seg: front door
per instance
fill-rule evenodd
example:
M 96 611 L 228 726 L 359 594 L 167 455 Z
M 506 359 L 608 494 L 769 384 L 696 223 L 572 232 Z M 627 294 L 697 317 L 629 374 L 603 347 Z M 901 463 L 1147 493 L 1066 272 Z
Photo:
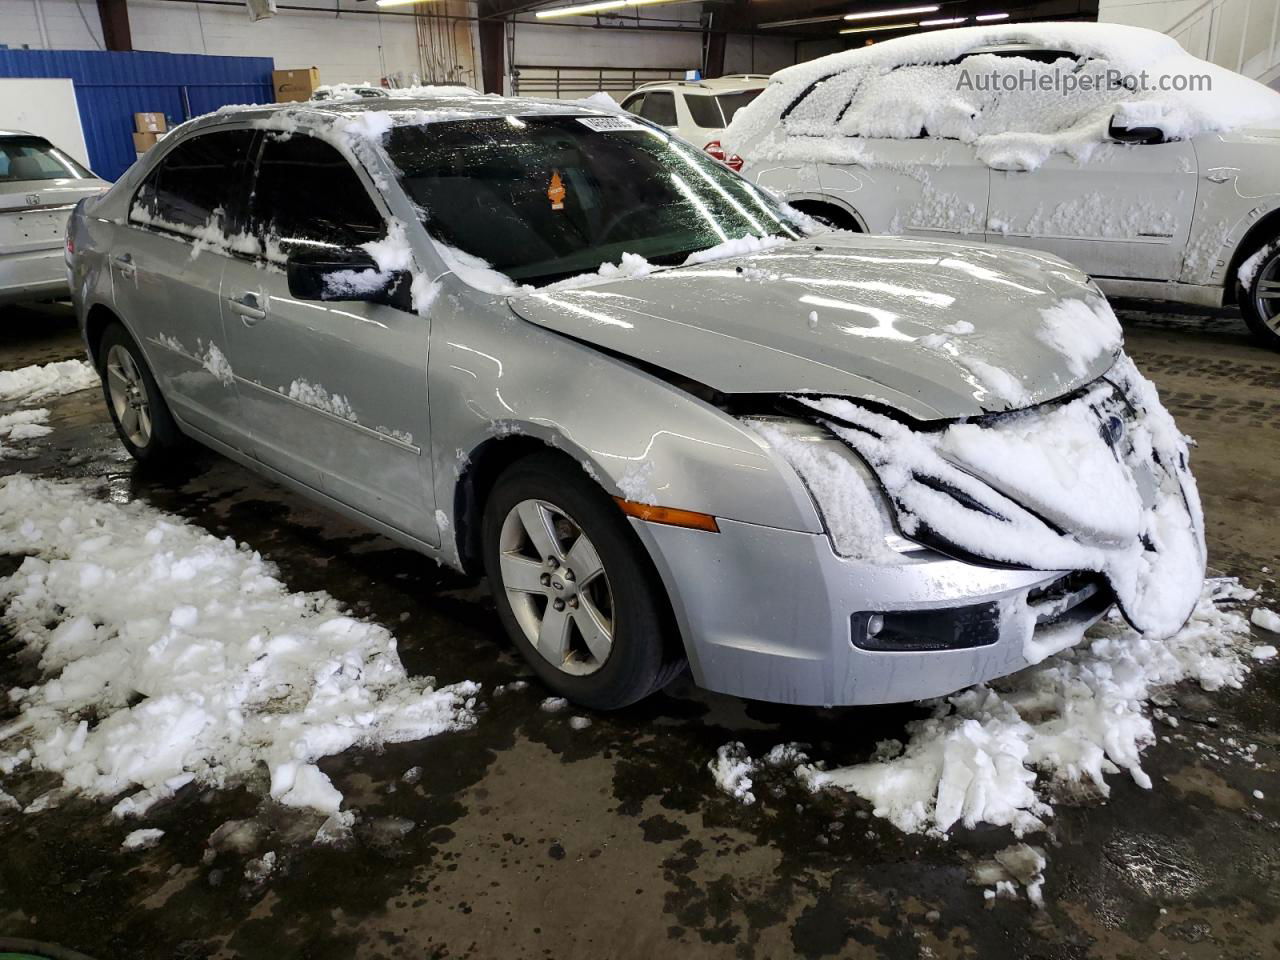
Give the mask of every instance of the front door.
M 987 241 L 1041 250 L 1061 256 L 1095 277 L 1170 280 L 1178 278 L 1194 211 L 1197 187 L 1196 156 L 1189 140 L 1154 144 L 1104 144 L 1083 163 L 1063 154 L 1050 155 L 1036 171 L 993 171 Z
M 286 138 L 268 133 L 263 140 L 250 200 L 250 223 L 263 248 L 263 256 L 228 259 L 222 278 L 222 311 L 229 344 L 228 356 L 254 436 L 255 455 L 267 465 L 378 520 L 429 543 L 439 543 L 432 492 L 426 373 L 430 319 L 385 305 L 353 301 L 303 301 L 291 295 L 284 265 L 291 252 L 317 248 L 348 249 L 386 237 L 387 221 L 364 176 L 332 144 L 299 133 Z
M 233 446 L 247 447 L 234 378 L 226 362 L 227 341 L 223 333 L 219 290 L 224 264 L 229 261 L 226 235 L 236 229 L 237 209 L 246 187 L 247 159 L 256 133 L 246 129 L 210 133 L 188 138 L 167 153 L 139 188 L 131 204 L 128 225 L 117 233 L 119 240 L 108 253 L 116 307 L 138 342 L 169 406 L 181 420 Z
M 911 139 L 852 137 L 845 139 L 854 162 L 838 164 L 819 163 L 817 172 L 823 193 L 841 200 L 861 216 L 870 232 L 948 239 L 983 240 L 990 184 L 990 170 L 978 160 L 973 146 L 955 140 L 923 136 Z

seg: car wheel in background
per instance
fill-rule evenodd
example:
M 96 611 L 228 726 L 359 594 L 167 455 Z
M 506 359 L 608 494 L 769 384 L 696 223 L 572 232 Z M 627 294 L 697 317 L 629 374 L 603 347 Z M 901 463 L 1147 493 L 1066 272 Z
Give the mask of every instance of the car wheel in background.
M 1256 338 L 1261 342 L 1273 349 L 1280 350 L 1280 241 L 1268 245 L 1247 289 L 1240 291 L 1238 298 L 1244 318 Z
M 111 322 L 104 331 L 97 352 L 98 367 L 109 412 L 120 439 L 134 458 L 145 463 L 155 462 L 182 444 L 183 436 L 175 423 L 140 350 L 133 338 L 120 322 Z
M 844 209 L 836 205 L 813 200 L 796 200 L 789 203 L 791 207 L 813 218 L 823 225 L 834 229 L 847 230 L 853 232 L 863 232 L 862 227 L 855 216 Z
M 685 666 L 664 589 L 640 541 L 615 503 L 572 462 L 548 452 L 518 461 L 498 479 L 486 504 L 482 531 L 485 566 L 503 626 L 544 683 L 558 694 L 587 707 L 612 710 L 635 702 L 669 683 Z

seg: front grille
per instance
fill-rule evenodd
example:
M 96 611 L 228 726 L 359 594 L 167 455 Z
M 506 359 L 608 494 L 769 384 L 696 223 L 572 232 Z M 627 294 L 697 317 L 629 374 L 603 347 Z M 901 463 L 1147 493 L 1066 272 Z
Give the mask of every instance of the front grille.
M 1097 619 L 1115 602 L 1114 594 L 1106 580 L 1099 574 L 1078 570 L 1042 587 L 1035 588 L 1028 593 L 1027 604 L 1035 612 L 1037 628 L 1070 623 L 1079 623 Z

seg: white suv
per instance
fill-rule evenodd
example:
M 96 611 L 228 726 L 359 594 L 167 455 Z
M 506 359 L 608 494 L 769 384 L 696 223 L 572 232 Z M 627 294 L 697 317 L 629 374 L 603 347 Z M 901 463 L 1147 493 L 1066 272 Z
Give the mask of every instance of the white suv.
M 744 176 L 782 195 L 794 206 L 833 225 L 873 232 L 1016 245 L 1055 254 L 1080 266 L 1109 294 L 1212 305 L 1236 302 L 1259 340 L 1280 350 L 1280 94 L 1240 75 L 1191 57 L 1170 37 L 1140 28 L 1096 23 L 1038 23 L 937 31 L 891 40 L 784 69 L 752 105 L 740 112 L 722 138 L 725 149 L 746 158 Z
M 710 80 L 692 81 L 660 81 L 643 84 L 623 99 L 621 106 L 626 110 L 667 128 L 737 171 L 741 169 L 742 161 L 738 156 L 726 155 L 720 144 L 721 135 L 738 110 L 753 101 L 768 84 L 768 75 L 736 74 Z

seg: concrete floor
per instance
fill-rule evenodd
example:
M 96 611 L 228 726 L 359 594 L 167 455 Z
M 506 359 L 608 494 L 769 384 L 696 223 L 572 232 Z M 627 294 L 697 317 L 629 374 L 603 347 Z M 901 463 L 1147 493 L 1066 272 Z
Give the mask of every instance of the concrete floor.
M 183 791 L 150 818 L 167 836 L 153 851 L 121 853 L 127 826 L 109 818 L 106 805 L 78 801 L 42 814 L 0 816 L 0 935 L 54 941 L 98 957 L 518 958 L 695 957 L 1266 958 L 1280 956 L 1280 669 L 1260 668 L 1244 691 L 1215 696 L 1180 687 L 1169 709 L 1196 738 L 1213 745 L 1228 737 L 1259 744 L 1263 768 L 1209 759 L 1187 743 L 1162 741 L 1145 758 L 1156 787 L 1148 793 L 1115 776 L 1109 802 L 1061 803 L 1050 839 L 1046 912 L 1004 900 L 988 908 L 969 878 L 972 864 L 1011 842 L 1005 830 L 958 831 L 948 843 L 901 835 L 843 794 L 810 797 L 797 785 L 778 782 L 747 808 L 717 792 L 704 766 L 719 745 L 740 738 L 754 752 L 785 740 L 807 741 L 840 762 L 861 759 L 921 711 L 912 707 L 817 710 L 776 707 L 703 694 L 683 682 L 638 707 L 599 717 L 583 732 L 537 707 L 546 692 L 537 685 L 494 698 L 492 688 L 526 674 L 499 630 L 486 589 L 315 509 L 217 456 L 199 455 L 174 475 L 139 471 L 114 440 L 99 395 L 89 391 L 51 403 L 55 429 L 35 462 L 0 461 L 0 472 L 23 470 L 54 476 L 102 475 L 122 491 L 249 544 L 276 561 L 293 590 L 325 589 L 361 614 L 393 626 L 409 671 L 484 683 L 486 712 L 470 732 L 321 762 L 362 817 L 352 849 L 336 850 L 301 843 L 317 825 L 295 813 L 264 809 L 250 792 Z M 1237 316 L 1127 304 L 1120 309 L 1131 351 L 1197 444 L 1194 465 L 1206 503 L 1212 566 L 1280 599 L 1271 569 L 1280 568 L 1280 355 L 1253 346 Z M 0 315 L 0 370 L 78 355 L 80 344 L 65 306 Z M 211 850 L 206 841 L 221 823 L 254 817 L 256 834 L 246 848 Z M 246 883 L 243 865 L 270 848 L 284 864 L 264 885 Z M 11 641 L 0 632 L 0 684 L 21 680 Z M 28 800 L 48 785 L 29 775 L 5 787 Z M 426 771 L 416 786 L 399 780 L 414 765 Z M 14 569 L 13 559 L 0 557 L 0 576 Z

